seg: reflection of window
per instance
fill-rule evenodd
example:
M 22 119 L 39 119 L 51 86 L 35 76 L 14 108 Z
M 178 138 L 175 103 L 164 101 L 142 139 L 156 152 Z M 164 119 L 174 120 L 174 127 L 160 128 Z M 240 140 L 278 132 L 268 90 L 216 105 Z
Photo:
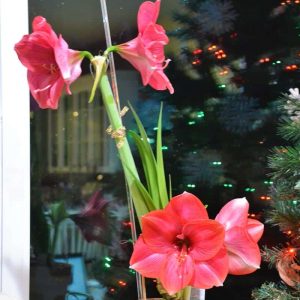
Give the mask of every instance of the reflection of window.
M 104 109 L 100 104 L 99 96 L 93 103 L 88 103 L 89 94 L 88 90 L 90 86 L 88 84 L 86 90 L 75 91 L 71 96 L 66 96 L 61 99 L 58 110 L 48 110 L 47 140 L 48 156 L 48 172 L 53 173 L 75 173 L 98 172 L 106 172 L 113 171 L 109 168 L 111 158 L 113 155 L 110 150 L 112 144 L 110 139 L 106 132 L 108 125 L 106 114 Z

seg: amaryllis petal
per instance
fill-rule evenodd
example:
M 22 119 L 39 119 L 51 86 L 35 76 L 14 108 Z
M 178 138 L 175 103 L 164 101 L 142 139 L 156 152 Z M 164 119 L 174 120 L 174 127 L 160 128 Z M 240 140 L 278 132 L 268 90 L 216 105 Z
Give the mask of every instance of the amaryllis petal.
M 172 214 L 176 215 L 176 216 L 181 223 L 184 224 L 187 222 L 192 221 L 198 219 L 208 219 L 208 215 L 205 207 L 202 203 L 201 200 L 192 194 L 187 192 L 186 192 L 174 197 L 170 200 L 170 203 L 166 206 L 165 210 L 168 215 Z
M 29 86 L 31 93 L 41 108 L 48 108 L 57 109 L 58 105 L 59 98 L 61 94 L 63 89 L 64 83 L 63 79 L 56 76 L 50 76 L 46 73 L 34 72 L 28 71 L 27 75 Z
M 71 216 L 72 219 L 79 228 L 85 239 L 89 242 L 94 241 L 98 241 L 99 243 L 110 244 L 111 242 L 111 230 L 113 226 L 111 219 L 108 216 L 109 201 L 103 198 L 101 191 L 97 191 L 89 198 L 87 203 L 83 210 L 79 214 L 75 214 Z
M 51 25 L 47 23 L 46 19 L 40 16 L 36 16 L 33 21 L 33 33 L 24 36 L 15 46 L 15 50 L 21 62 L 28 70 L 28 81 L 31 93 L 41 108 L 49 108 L 56 109 L 65 84 L 67 93 L 71 94 L 69 85 L 77 79 L 81 73 L 81 67 L 82 57 L 79 51 L 71 50 L 61 36 L 58 38 L 56 34 L 52 29 Z
M 183 255 L 179 252 L 174 252 L 166 257 L 165 263 L 162 269 L 160 276 L 161 282 L 164 288 L 171 296 L 189 284 L 194 274 L 194 264 L 192 258 L 188 255 Z
M 263 224 L 257 220 L 249 218 L 248 220 L 247 227 L 248 233 L 255 242 L 258 242 L 260 239 L 263 233 L 264 229 L 264 224 Z
M 156 66 L 157 65 L 153 64 L 152 60 L 147 58 L 146 50 L 143 45 L 140 37 L 138 37 L 125 44 L 120 45 L 119 48 L 120 51 L 118 52 L 122 58 L 126 59 L 129 62 L 140 72 L 142 79 L 143 85 L 147 85 L 153 73 Z
M 151 87 L 157 90 L 164 90 L 168 89 L 171 95 L 172 94 L 174 93 L 174 89 L 172 85 L 167 77 L 163 72 L 162 70 L 157 70 L 151 77 L 148 83 Z
M 248 274 L 244 271 L 248 269 L 254 270 L 260 268 L 261 259 L 260 250 L 256 242 L 252 239 L 248 233 L 246 228 L 239 227 L 235 227 L 227 231 L 226 230 L 225 241 L 225 245 L 228 251 L 230 268 L 228 273 L 237 275 Z
M 174 93 L 173 87 L 169 80 L 163 71 L 169 60 L 165 60 L 164 47 L 169 41 L 164 29 L 164 28 L 156 23 L 160 8 L 160 1 L 158 0 L 155 2 L 147 1 L 142 4 L 139 10 L 138 17 L 138 28 L 139 32 L 136 38 L 120 45 L 114 46 L 113 49 L 119 53 L 121 57 L 130 62 L 141 74 L 143 85 L 149 85 L 157 90 L 164 90 L 168 89 L 171 94 Z
M 53 83 L 50 89 L 50 95 L 48 104 L 49 102 L 50 104 L 50 108 L 56 109 L 58 108 L 58 104 L 63 91 L 64 86 L 64 82 L 62 78 L 59 78 L 58 80 Z
M 204 289 L 208 289 L 214 286 L 222 286 L 227 276 L 228 272 L 228 257 L 226 249 L 222 248 L 217 255 L 210 260 L 203 262 L 195 262 L 194 275 L 191 281 L 190 285 L 197 288 Z
M 15 50 L 17 53 L 19 59 L 24 66 L 29 70 L 33 72 L 36 71 L 43 72 L 47 72 L 46 66 L 48 66 L 52 64 L 54 60 L 54 56 L 53 49 L 48 45 L 47 47 L 38 43 L 31 43 L 32 36 L 26 35 L 19 43 L 15 45 Z
M 225 229 L 225 230 L 229 230 L 231 228 L 235 226 L 239 226 L 243 227 L 247 225 L 248 214 L 249 204 L 246 198 L 238 198 L 228 202 L 221 210 L 215 219 L 217 221 L 224 225 Z
M 132 269 L 134 269 L 146 277 L 153 278 L 158 278 L 160 275 L 160 271 L 165 259 L 165 255 L 151 251 L 148 246 L 144 243 L 142 235 L 138 239 L 134 246 L 134 251 L 131 257 L 130 261 L 130 265 Z
M 158 0 L 155 2 L 147 1 L 141 4 L 140 8 L 139 8 L 137 20 L 139 33 L 140 32 L 144 32 L 145 28 L 150 24 L 152 23 L 156 23 L 159 14 L 160 8 L 160 0 Z
M 36 16 L 38 17 L 35 17 L 32 23 L 32 27 L 34 32 L 43 32 L 48 34 L 49 39 L 48 41 L 51 46 L 54 47 L 57 39 L 57 35 L 56 34 L 53 30 L 51 26 L 44 17 L 40 16 Z
M 167 45 L 169 41 L 169 38 L 168 38 L 164 29 L 161 25 L 155 24 L 150 24 L 141 36 L 143 43 L 148 45 L 152 43 L 152 42 L 156 42 L 161 44 L 163 46 Z
M 236 275 L 246 275 L 252 273 L 257 270 L 257 267 L 252 266 L 247 264 L 245 264 L 245 262 L 240 256 L 236 255 L 233 253 L 228 253 L 229 259 L 229 268 L 228 270 L 229 274 Z
M 216 255 L 220 250 L 223 245 L 225 232 L 223 226 L 219 223 L 213 220 L 198 220 L 187 223 L 184 227 L 182 231 L 185 238 L 189 240 L 190 254 L 194 260 L 205 261 L 210 259 Z
M 65 81 L 67 85 L 67 90 L 69 94 L 71 93 L 69 90 L 69 85 L 79 77 L 81 73 L 81 68 L 80 66 L 83 59 L 83 57 L 79 51 L 70 50 L 66 41 L 62 38 L 61 34 L 55 46 L 54 51 L 55 55 L 55 59 L 58 65 L 61 72 L 61 74 Z
M 177 235 L 181 233 L 181 225 L 178 220 L 174 220 L 174 218 L 163 211 L 159 210 L 160 211 L 153 211 L 142 217 L 142 227 L 144 240 L 147 245 L 152 249 L 160 253 L 165 253 L 174 250 L 174 246 L 173 243 Z

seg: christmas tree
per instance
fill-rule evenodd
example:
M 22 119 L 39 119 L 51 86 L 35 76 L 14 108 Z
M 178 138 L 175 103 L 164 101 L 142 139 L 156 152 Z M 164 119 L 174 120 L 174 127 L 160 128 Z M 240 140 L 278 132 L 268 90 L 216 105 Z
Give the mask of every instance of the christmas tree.
M 278 246 L 264 249 L 264 259 L 269 262 L 271 266 L 276 267 L 284 284 L 280 283 L 267 282 L 253 292 L 253 297 L 258 300 L 271 299 L 282 299 L 286 300 L 299 299 L 300 291 L 300 245 L 299 230 L 300 208 L 299 194 L 300 180 L 299 168 L 300 166 L 299 152 L 300 134 L 300 99 L 299 90 L 297 89 L 290 89 L 291 94 L 284 97 L 282 106 L 286 113 L 279 127 L 279 133 L 287 142 L 285 146 L 278 147 L 274 148 L 273 154 L 269 160 L 270 166 L 273 170 L 272 177 L 273 185 L 271 189 L 272 195 L 271 209 L 268 214 L 267 222 L 275 226 L 279 226 L 280 230 L 286 237 L 286 241 L 282 244 Z
M 177 27 L 169 33 L 172 37 L 173 63 L 168 67 L 171 80 L 176 89 L 176 93 L 170 97 L 167 93 L 162 96 L 150 91 L 143 101 L 143 105 L 149 104 L 153 108 L 159 104 L 152 105 L 148 102 L 164 100 L 167 107 L 164 146 L 167 169 L 171 174 L 182 174 L 172 178 L 173 182 L 174 194 L 186 190 L 205 196 L 210 210 L 215 212 L 226 202 L 235 196 L 245 196 L 258 205 L 258 211 L 266 199 L 270 183 L 266 176 L 268 172 L 266 158 L 270 148 L 278 143 L 280 139 L 276 136 L 275 125 L 280 115 L 276 101 L 282 90 L 287 90 L 299 80 L 298 66 L 300 49 L 298 21 L 299 3 L 295 1 L 280 2 L 271 0 L 255 3 L 248 1 L 213 1 L 181 0 L 182 9 L 175 12 L 174 17 Z M 151 124 L 145 114 L 142 118 L 146 125 L 150 138 L 155 135 L 155 123 Z M 148 118 L 155 119 L 152 114 L 148 114 Z M 174 158 L 178 163 L 174 164 Z

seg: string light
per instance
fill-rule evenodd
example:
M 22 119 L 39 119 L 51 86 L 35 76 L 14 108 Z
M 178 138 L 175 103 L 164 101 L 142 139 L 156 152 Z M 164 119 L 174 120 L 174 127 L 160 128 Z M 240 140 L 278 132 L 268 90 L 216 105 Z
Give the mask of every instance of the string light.
M 260 199 L 263 200 L 271 200 L 271 197 L 269 196 L 261 196 Z
M 264 181 L 264 184 L 269 185 L 273 185 L 273 181 L 266 181 L 268 180 Z
M 218 164 L 218 166 L 223 164 L 221 163 L 223 162 L 218 161 L 214 161 L 213 163 L 212 161 L 212 165 L 213 165 L 217 166 Z
M 226 188 L 232 188 L 234 186 L 231 184 L 226 184 L 226 183 L 222 185 Z
M 248 213 L 248 217 L 250 217 L 255 218 L 256 216 L 257 215 L 253 213 L 249 214 L 251 213 Z
M 293 248 L 288 248 L 288 253 L 293 254 L 297 251 Z
M 190 188 L 195 188 L 197 186 L 194 184 L 187 184 L 187 187 Z
M 223 69 L 225 70 L 219 72 L 219 75 L 222 76 L 227 75 L 228 74 L 228 70 L 227 69 Z
M 217 51 L 216 50 L 214 54 L 216 58 L 220 60 L 226 58 L 227 56 L 223 50 L 221 49 Z
M 190 121 L 189 120 L 188 125 L 192 126 L 190 125 L 195 125 L 197 123 L 194 121 Z
M 127 285 L 127 283 L 122 280 L 120 280 L 119 279 L 118 284 L 123 287 Z
M 163 146 L 160 148 L 164 151 L 168 150 L 168 147 L 167 146 Z
M 285 70 L 288 71 L 294 71 L 298 69 L 298 66 L 295 64 L 291 65 L 289 65 L 285 67 Z
M 200 65 L 201 64 L 201 60 L 200 59 L 196 59 L 192 61 L 192 65 Z
M 224 89 L 226 88 L 226 85 L 224 84 L 222 84 L 217 86 L 219 87 L 217 88 Z
M 246 187 L 244 191 L 249 192 L 254 192 L 257 190 L 255 188 L 247 187 L 247 189 Z
M 270 62 L 270 58 L 266 57 L 267 58 L 261 58 L 259 61 L 261 64 L 264 63 Z
M 300 4 L 300 0 L 295 0 L 293 1 L 289 0 L 285 0 L 287 1 L 282 1 L 281 4 L 283 6 L 294 4 Z
M 198 48 L 199 49 L 195 49 L 192 53 L 194 55 L 198 55 L 202 53 L 203 52 L 202 49 Z
M 200 112 L 197 112 L 197 118 L 203 118 L 205 115 L 206 114 L 202 111 L 198 111 Z
M 218 48 L 217 47 L 216 45 L 210 45 L 212 46 L 208 47 L 208 51 L 212 51 Z

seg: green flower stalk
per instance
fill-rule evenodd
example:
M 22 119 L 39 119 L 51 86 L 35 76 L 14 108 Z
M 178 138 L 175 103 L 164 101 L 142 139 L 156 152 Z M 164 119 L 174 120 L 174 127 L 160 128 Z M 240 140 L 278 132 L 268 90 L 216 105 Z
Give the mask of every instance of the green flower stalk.
M 104 105 L 111 125 L 109 132 L 115 140 L 119 155 L 123 168 L 125 176 L 130 192 L 132 196 L 136 213 L 139 218 L 148 212 L 153 208 L 150 203 L 146 203 L 142 200 L 137 186 L 139 182 L 139 176 L 136 167 L 128 142 L 126 135 L 126 130 L 123 125 L 121 116 L 114 99 L 111 87 L 106 72 L 107 65 L 106 64 L 106 58 L 102 56 L 95 56 L 91 62 L 95 70 L 96 75 L 93 90 L 94 90 L 95 85 L 99 85 L 103 100 Z M 94 95 L 95 91 L 92 91 L 91 97 Z

